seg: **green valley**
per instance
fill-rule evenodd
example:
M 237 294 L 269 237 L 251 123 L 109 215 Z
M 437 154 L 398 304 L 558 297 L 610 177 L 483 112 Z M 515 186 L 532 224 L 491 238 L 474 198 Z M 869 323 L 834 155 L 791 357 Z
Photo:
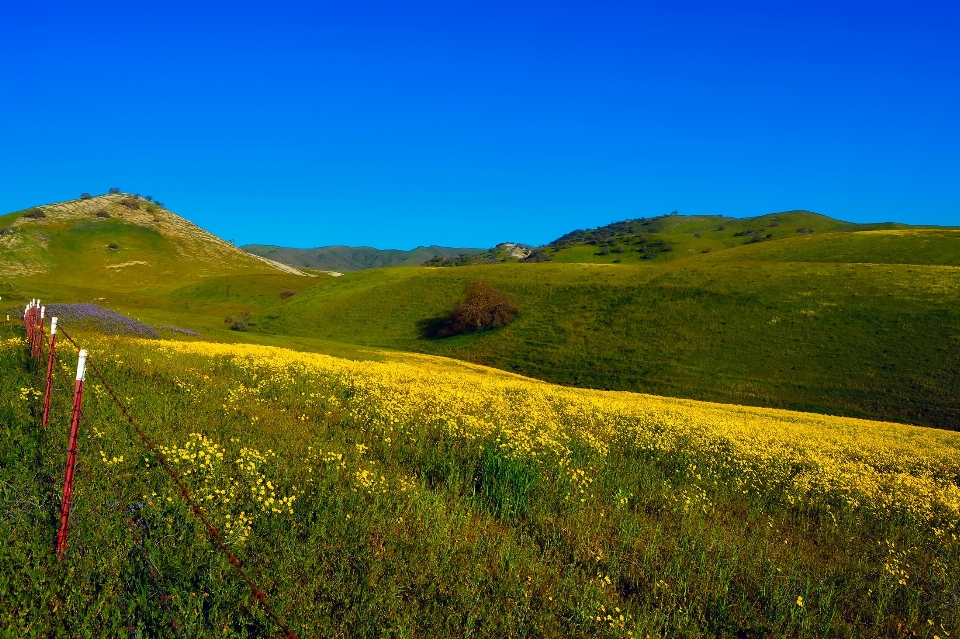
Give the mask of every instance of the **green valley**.
M 0 327 L 0 451 L 5 489 L 0 497 L 0 603 L 7 632 L 35 629 L 38 636 L 269 637 L 277 628 L 194 515 L 201 511 L 297 636 L 761 637 L 944 636 L 955 628 L 960 507 L 957 497 L 960 343 L 960 229 L 848 224 L 806 212 L 741 220 L 668 216 L 575 232 L 528 253 L 509 245 L 428 266 L 365 268 L 339 275 L 277 263 L 244 252 L 151 202 L 120 193 L 39 208 L 0 217 L 0 302 L 12 318 Z M 52 553 L 76 352 L 59 338 L 53 380 L 51 428 L 40 429 L 45 368 L 31 358 L 18 312 L 34 296 L 48 303 L 87 302 L 161 328 L 149 339 L 103 335 L 99 326 L 69 319 L 60 325 L 92 355 L 82 413 L 78 481 L 65 560 Z M 432 329 L 469 289 L 495 291 L 516 317 L 501 327 L 440 338 Z M 201 505 L 193 515 L 163 467 L 170 467 Z M 145 447 L 123 416 L 133 416 L 153 443 Z
M 43 291 L 50 301 L 95 301 L 147 321 L 201 330 L 206 339 L 257 342 L 327 352 L 358 354 L 371 347 L 443 355 L 568 385 L 620 390 L 960 428 L 960 382 L 954 372 L 960 369 L 960 230 L 888 224 L 856 225 L 806 212 L 788 212 L 747 219 L 674 216 L 629 221 L 569 234 L 523 258 L 499 257 L 500 263 L 447 267 L 401 267 L 364 269 L 336 278 L 255 258 L 148 202 L 131 211 L 128 196 L 116 195 L 45 207 L 48 217 L 30 220 L 17 213 L 1 218 L 8 231 L 0 240 L 7 299 L 28 299 Z M 424 326 L 449 310 L 469 282 L 484 281 L 516 297 L 520 311 L 515 323 L 497 330 L 438 339 L 427 336 Z M 225 316 L 250 317 L 248 333 L 227 330 Z

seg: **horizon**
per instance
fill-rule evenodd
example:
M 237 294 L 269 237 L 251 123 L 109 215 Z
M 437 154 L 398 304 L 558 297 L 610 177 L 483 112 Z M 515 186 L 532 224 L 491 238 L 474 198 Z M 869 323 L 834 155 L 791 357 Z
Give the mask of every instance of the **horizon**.
M 845 221 L 960 226 L 960 91 L 954 79 L 960 74 L 960 8 L 945 1 L 908 7 L 893 3 L 646 3 L 642 6 L 515 5 L 451 6 L 434 3 L 356 3 L 315 6 L 172 2 L 157 7 L 114 3 L 21 5 L 3 0 L 0 27 L 0 82 L 9 96 L 0 107 L 0 211 L 9 212 L 113 188 L 152 194 L 178 214 L 237 245 L 402 247 L 431 246 L 482 248 L 506 241 L 538 246 L 574 229 L 671 213 L 744 217 L 804 209 Z
M 250 246 L 284 249 L 305 250 L 314 250 L 334 248 L 361 249 L 368 249 L 380 251 L 390 251 L 411 252 L 418 249 L 439 248 L 445 249 L 488 250 L 504 244 L 510 243 L 531 248 L 544 247 L 561 236 L 558 236 L 547 242 L 537 245 L 509 240 L 504 240 L 488 246 L 476 246 L 462 245 L 454 246 L 434 244 L 419 244 L 408 248 L 378 247 L 362 244 L 354 245 L 336 244 L 312 246 L 302 246 L 271 244 L 256 242 L 239 243 L 232 239 L 217 235 L 221 239 L 225 240 L 241 249 Z M 840 222 L 853 223 L 839 218 L 831 218 L 821 213 L 799 209 L 785 211 L 778 211 L 762 214 L 758 216 L 743 217 L 716 215 L 686 215 L 674 212 L 657 216 L 618 219 L 590 227 L 579 227 L 570 229 L 564 233 L 583 230 L 592 230 L 617 223 L 666 217 L 708 217 L 726 220 L 741 220 L 772 215 L 795 213 L 804 213 L 823 216 Z M 960 228 L 960 225 L 912 225 L 891 220 L 854 222 L 858 224 L 899 224 L 924 228 L 936 228 L 953 229 Z M 63 202 L 49 202 L 35 206 L 54 206 Z M 118 195 L 142 196 L 140 193 L 122 192 Z M 110 194 L 88 194 L 93 198 Z M 64 201 L 80 201 L 82 197 Z M 177 211 L 166 209 L 171 213 L 178 215 Z M 13 212 L 0 213 L 1 216 Z M 191 222 L 188 217 L 180 216 Z

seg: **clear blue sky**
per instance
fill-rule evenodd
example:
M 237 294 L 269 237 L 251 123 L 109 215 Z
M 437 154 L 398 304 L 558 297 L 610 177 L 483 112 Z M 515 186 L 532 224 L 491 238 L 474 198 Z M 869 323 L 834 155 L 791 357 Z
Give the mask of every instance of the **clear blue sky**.
M 155 196 L 172 209 L 229 240 L 305 247 L 340 243 L 404 249 L 427 243 L 483 247 L 508 240 L 539 244 L 572 229 L 669 212 L 747 216 L 802 207 L 851 221 L 884 221 L 960 225 L 960 3 L 821 0 L 572 2 L 300 2 L 60 2 L 0 0 L 0 213 L 115 187 Z

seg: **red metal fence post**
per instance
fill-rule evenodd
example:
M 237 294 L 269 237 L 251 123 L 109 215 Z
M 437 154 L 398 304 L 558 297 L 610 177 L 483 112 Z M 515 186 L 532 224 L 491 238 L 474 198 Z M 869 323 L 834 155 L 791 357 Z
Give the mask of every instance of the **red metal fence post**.
M 67 463 L 66 467 L 62 501 L 60 528 L 57 539 L 57 555 L 60 559 L 64 558 L 68 532 L 68 522 L 72 498 L 74 473 L 83 388 L 87 356 L 87 350 L 80 350 L 79 354 L 72 417 L 69 437 Z
M 37 345 L 36 360 L 38 368 L 42 364 L 43 354 L 43 332 L 44 326 L 45 306 L 40 307 L 37 331 Z
M 44 404 L 42 422 L 42 427 L 46 429 L 49 419 L 50 405 L 55 356 L 55 344 L 57 325 L 57 317 L 51 317 L 51 325 L 48 351 L 48 361 L 45 392 L 44 397 Z
M 37 306 L 38 300 L 35 299 L 30 302 L 28 314 L 29 319 L 27 320 L 28 326 L 28 335 L 31 359 L 36 357 L 36 345 L 37 333 L 36 329 L 37 311 Z

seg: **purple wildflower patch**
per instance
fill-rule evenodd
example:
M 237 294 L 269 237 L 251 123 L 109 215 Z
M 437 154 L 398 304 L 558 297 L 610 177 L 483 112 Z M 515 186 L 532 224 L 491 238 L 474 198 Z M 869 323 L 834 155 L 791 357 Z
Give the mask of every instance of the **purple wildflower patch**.
M 95 304 L 82 303 L 78 304 L 51 304 L 46 306 L 46 317 L 58 317 L 58 322 L 66 327 L 73 325 L 93 329 L 106 334 L 152 338 L 160 338 L 159 334 L 154 327 L 112 310 L 101 307 Z

